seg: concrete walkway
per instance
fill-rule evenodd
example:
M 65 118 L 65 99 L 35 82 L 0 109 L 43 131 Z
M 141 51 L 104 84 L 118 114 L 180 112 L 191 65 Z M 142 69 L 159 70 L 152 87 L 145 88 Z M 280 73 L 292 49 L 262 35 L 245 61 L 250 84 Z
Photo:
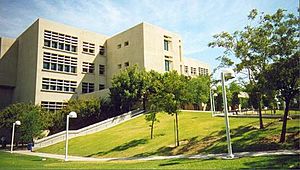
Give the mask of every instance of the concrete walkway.
M 160 156 L 140 157 L 134 157 L 114 158 L 98 158 L 88 157 L 72 156 L 68 156 L 68 160 L 71 161 L 84 161 L 82 162 L 89 161 L 97 162 L 114 161 L 127 161 L 131 160 L 140 161 L 161 160 L 168 159 L 180 158 L 191 159 L 206 159 L 215 158 L 224 159 L 228 159 L 227 154 L 223 153 L 224 154 L 208 154 L 188 155 L 164 156 Z M 247 157 L 256 156 L 287 155 L 300 155 L 300 150 L 277 150 L 273 151 L 252 152 L 244 152 L 234 153 L 235 158 Z M 14 151 L 14 153 L 22 154 L 26 155 L 37 156 L 44 158 L 51 158 L 64 160 L 65 156 L 63 155 L 45 153 L 33 152 L 22 150 L 18 150 L 20 151 Z

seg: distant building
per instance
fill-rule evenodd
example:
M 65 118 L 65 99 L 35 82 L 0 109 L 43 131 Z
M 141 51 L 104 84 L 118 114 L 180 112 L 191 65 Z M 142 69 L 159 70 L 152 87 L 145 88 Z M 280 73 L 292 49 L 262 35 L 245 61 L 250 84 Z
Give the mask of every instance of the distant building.
M 35 104 L 39 104 L 46 109 L 53 110 L 61 109 L 69 99 L 73 98 L 86 93 L 91 93 L 111 87 L 111 78 L 122 69 L 137 64 L 141 68 L 148 70 L 154 70 L 162 73 L 171 70 L 176 70 L 180 73 L 189 76 L 193 76 L 210 73 L 209 65 L 194 59 L 185 58 L 183 54 L 183 43 L 179 35 L 147 23 L 141 23 L 125 31 L 111 37 L 106 36 L 57 23 L 43 19 L 38 19 L 16 39 L 0 38 L 0 109 L 12 103 L 21 102 L 30 102 Z

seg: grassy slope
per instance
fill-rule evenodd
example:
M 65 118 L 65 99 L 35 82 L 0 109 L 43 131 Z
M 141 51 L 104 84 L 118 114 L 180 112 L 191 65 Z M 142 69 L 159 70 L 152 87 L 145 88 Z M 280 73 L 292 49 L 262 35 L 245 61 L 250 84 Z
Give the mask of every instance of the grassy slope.
M 47 159 L 43 162 L 41 157 L 30 156 L 0 152 L 0 169 L 7 169 L 5 170 L 14 169 L 69 169 L 73 168 L 78 169 L 146 169 L 144 168 L 151 169 L 231 169 L 252 168 L 250 169 L 259 168 L 270 169 L 281 168 L 285 169 L 290 168 L 300 168 L 299 159 L 299 155 L 287 156 L 280 156 L 258 157 L 248 157 L 230 160 L 210 159 L 212 160 L 184 159 L 180 159 L 164 160 L 139 162 L 135 161 L 104 162 L 65 162 L 61 160 L 51 159 Z
M 173 127 L 174 117 L 164 114 L 159 114 L 160 123 L 156 123 L 154 132 L 156 136 L 151 141 L 149 138 L 149 125 L 145 121 L 143 116 L 124 123 L 104 131 L 89 135 L 72 139 L 69 142 L 69 155 L 76 155 L 98 157 L 130 157 L 139 156 L 162 155 L 188 154 L 207 153 L 222 153 L 227 152 L 227 147 L 226 143 L 224 118 L 212 118 L 209 113 L 192 113 L 186 112 L 179 115 L 179 126 L 180 130 L 179 134 L 181 143 L 180 147 L 174 148 L 174 134 Z M 288 140 L 286 144 L 282 145 L 278 143 L 282 123 L 275 119 L 264 119 L 264 123 L 268 127 L 264 130 L 258 130 L 258 118 L 230 118 L 230 125 L 232 130 L 233 152 L 242 151 L 248 151 L 292 148 L 299 147 L 299 120 L 294 120 L 288 121 Z M 40 152 L 46 152 L 60 154 L 64 154 L 64 142 L 38 150 Z

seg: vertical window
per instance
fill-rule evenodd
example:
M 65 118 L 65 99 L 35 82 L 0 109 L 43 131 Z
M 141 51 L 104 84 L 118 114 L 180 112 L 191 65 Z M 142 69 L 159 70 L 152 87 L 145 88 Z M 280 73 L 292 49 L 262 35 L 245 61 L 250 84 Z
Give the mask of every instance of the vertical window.
M 99 73 L 100 75 L 104 75 L 105 73 L 105 65 L 99 65 Z
M 169 51 L 169 41 L 168 40 L 164 40 L 164 50 Z
M 183 67 L 185 68 L 185 73 L 188 74 L 188 66 Z
M 180 63 L 182 60 L 182 55 L 181 46 L 179 46 L 179 51 Z
M 165 71 L 170 71 L 172 68 L 172 61 L 168 60 L 165 60 Z
M 121 69 L 122 68 L 122 64 L 118 64 L 118 68 Z
M 105 47 L 103 46 L 99 46 L 99 53 L 100 55 L 104 55 L 105 53 Z

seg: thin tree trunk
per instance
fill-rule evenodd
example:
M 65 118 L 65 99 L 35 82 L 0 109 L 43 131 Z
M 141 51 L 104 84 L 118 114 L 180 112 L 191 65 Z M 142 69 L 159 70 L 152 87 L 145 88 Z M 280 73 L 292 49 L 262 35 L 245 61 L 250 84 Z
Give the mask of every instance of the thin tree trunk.
M 178 127 L 179 129 L 178 120 L 178 113 L 175 113 L 176 125 L 176 146 L 179 146 L 179 132 Z
M 174 118 L 174 137 L 175 141 L 174 139 L 175 145 L 176 146 L 177 137 L 176 136 L 176 122 Z
M 258 99 L 259 97 L 258 106 L 259 111 L 258 109 L 259 113 L 259 117 L 260 125 L 260 129 L 264 129 L 264 127 L 262 117 L 262 111 L 261 100 L 261 96 L 260 93 Z
M 283 118 L 283 122 L 281 135 L 280 140 L 279 142 L 282 143 L 286 142 L 285 141 L 286 132 L 287 120 L 289 109 L 290 99 L 286 99 L 286 105 Z
M 154 119 L 155 121 L 154 117 L 155 118 L 154 114 L 152 118 L 151 131 L 151 139 L 153 139 L 153 134 L 154 124 Z

